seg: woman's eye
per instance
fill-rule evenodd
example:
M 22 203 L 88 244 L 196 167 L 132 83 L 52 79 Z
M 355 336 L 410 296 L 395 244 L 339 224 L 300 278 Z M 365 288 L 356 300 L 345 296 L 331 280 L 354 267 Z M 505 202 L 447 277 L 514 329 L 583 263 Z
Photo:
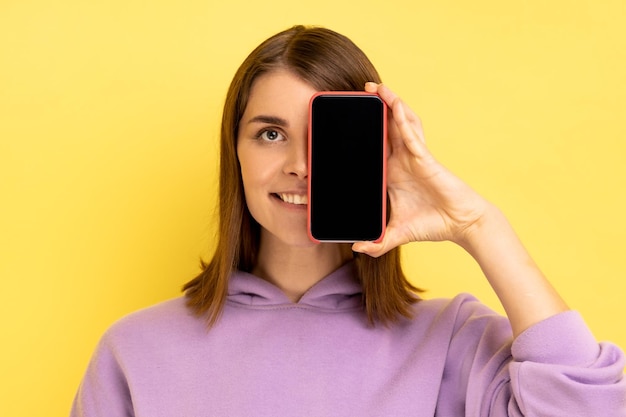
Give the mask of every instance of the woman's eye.
M 261 132 L 259 136 L 261 139 L 272 142 L 275 141 L 281 140 L 283 139 L 283 135 L 279 132 L 275 130 L 268 129 Z

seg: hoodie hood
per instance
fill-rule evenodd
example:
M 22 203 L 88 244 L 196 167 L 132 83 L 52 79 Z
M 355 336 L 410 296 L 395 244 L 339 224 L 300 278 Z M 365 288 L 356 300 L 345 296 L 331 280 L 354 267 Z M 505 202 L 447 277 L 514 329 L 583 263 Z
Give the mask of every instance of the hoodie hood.
M 293 303 L 277 286 L 255 275 L 240 271 L 234 272 L 230 279 L 227 301 L 252 308 L 262 308 L 282 306 L 305 307 L 328 310 L 340 310 L 353 309 L 362 306 L 362 288 L 355 275 L 353 261 L 345 264 L 322 279 L 307 291 L 297 303 Z

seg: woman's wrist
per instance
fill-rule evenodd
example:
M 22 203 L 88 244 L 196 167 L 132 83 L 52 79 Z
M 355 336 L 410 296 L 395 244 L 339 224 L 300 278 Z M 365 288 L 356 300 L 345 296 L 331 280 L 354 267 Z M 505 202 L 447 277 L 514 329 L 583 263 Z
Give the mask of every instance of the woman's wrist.
M 470 224 L 464 228 L 455 241 L 458 245 L 465 249 L 471 256 L 476 257 L 481 248 L 488 246 L 503 232 L 510 232 L 514 233 L 507 219 L 498 207 L 487 201 L 485 201 L 481 214 Z

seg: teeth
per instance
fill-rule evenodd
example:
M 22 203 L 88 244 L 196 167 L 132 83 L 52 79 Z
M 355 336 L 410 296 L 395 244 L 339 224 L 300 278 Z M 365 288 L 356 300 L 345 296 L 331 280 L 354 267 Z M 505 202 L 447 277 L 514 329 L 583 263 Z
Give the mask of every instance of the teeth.
M 285 202 L 292 204 L 300 205 L 304 205 L 308 204 L 308 197 L 305 195 L 294 194 L 278 193 L 279 197 Z

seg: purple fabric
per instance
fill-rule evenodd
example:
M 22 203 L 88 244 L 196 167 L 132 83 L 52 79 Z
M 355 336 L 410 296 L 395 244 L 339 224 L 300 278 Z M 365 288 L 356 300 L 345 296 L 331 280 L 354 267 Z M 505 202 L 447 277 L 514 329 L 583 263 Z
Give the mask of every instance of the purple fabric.
M 509 323 L 467 294 L 451 299 L 422 300 L 415 307 L 415 318 L 389 327 L 368 327 L 361 305 L 361 288 L 353 277 L 350 263 L 335 271 L 307 292 L 297 304 L 291 303 L 279 289 L 254 275 L 238 272 L 231 279 L 228 300 L 221 320 L 210 330 L 186 308 L 181 297 L 129 315 L 111 327 L 104 335 L 92 359 L 76 397 L 71 415 L 92 417 L 309 416 L 413 416 L 417 417 L 508 416 L 626 417 L 626 385 L 623 352 L 612 344 L 598 344 L 577 312 L 566 312 L 537 324 L 512 341 Z

